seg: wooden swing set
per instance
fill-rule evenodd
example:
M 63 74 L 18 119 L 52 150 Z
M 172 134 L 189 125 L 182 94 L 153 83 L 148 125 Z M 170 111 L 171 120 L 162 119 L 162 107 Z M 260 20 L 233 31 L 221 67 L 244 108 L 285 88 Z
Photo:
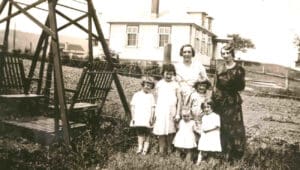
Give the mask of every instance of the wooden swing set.
M 113 81 L 114 81 L 126 114 L 130 114 L 130 110 L 123 90 L 113 64 L 111 54 L 103 34 L 92 0 L 86 0 L 86 12 L 67 5 L 59 4 L 57 0 L 38 0 L 30 4 L 26 4 L 18 1 L 10 0 L 2 0 L 0 7 L 0 16 L 6 8 L 8 12 L 5 18 L 0 18 L 0 24 L 6 22 L 5 33 L 2 48 L 2 52 L 0 52 L 0 99 L 4 101 L 17 98 L 27 100 L 44 98 L 49 102 L 51 84 L 54 84 L 54 108 L 59 115 L 62 122 L 63 137 L 65 144 L 70 144 L 70 135 L 69 131 L 70 127 L 69 120 L 70 116 L 74 111 L 82 109 L 85 110 L 101 110 L 103 106 Z M 88 66 L 83 69 L 80 79 L 77 85 L 76 89 L 66 89 L 64 85 L 58 32 L 72 25 L 74 25 L 83 31 L 88 34 Z M 33 53 L 30 69 L 28 75 L 25 74 L 22 57 L 22 55 L 9 52 L 8 44 L 10 25 L 10 20 L 19 14 L 23 14 L 42 29 L 34 54 Z M 106 61 L 105 65 L 98 64 L 93 61 L 93 49 L 92 45 L 94 39 L 101 43 L 105 56 Z M 47 3 L 47 16 L 44 24 L 38 20 L 39 16 L 33 16 L 27 11 L 34 8 L 40 9 L 39 5 Z M 85 14 L 75 19 L 68 16 L 58 9 L 57 6 L 79 11 Z M 59 27 L 57 25 L 57 14 L 69 22 Z M 72 92 L 73 96 L 70 104 L 66 104 L 65 92 Z M 37 86 L 35 92 L 29 92 L 33 81 L 37 81 Z M 48 56 L 49 62 L 47 65 L 46 80 L 42 81 L 46 64 L 46 57 Z M 87 28 L 78 22 L 82 20 L 88 18 L 88 24 Z M 51 83 L 52 73 L 54 74 L 54 83 Z M 39 69 L 37 69 L 37 64 L 40 59 Z M 13 7 L 18 10 L 15 13 L 12 9 Z M 35 72 L 39 78 L 34 78 Z M 93 28 L 95 28 L 96 33 L 93 33 Z

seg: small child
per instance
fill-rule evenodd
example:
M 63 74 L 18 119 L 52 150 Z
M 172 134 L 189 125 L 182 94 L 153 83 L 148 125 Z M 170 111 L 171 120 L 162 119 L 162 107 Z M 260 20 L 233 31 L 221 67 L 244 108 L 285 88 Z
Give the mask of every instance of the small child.
M 164 64 L 162 68 L 162 72 L 163 78 L 156 85 L 156 90 L 157 98 L 155 112 L 155 121 L 153 129 L 153 134 L 158 136 L 159 148 L 159 153 L 163 155 L 172 150 L 172 143 L 175 132 L 176 132 L 175 123 L 180 117 L 179 113 L 181 104 L 181 97 L 179 88 L 179 84 L 173 79 L 176 74 L 176 70 L 173 64 Z
M 150 77 L 143 77 L 142 84 L 141 82 L 142 88 L 143 89 L 139 91 L 134 94 L 133 97 L 131 101 L 131 105 L 132 119 L 130 125 L 132 127 L 136 130 L 138 142 L 138 146 L 137 153 L 138 154 L 142 153 L 144 155 L 148 152 L 150 136 L 152 127 L 154 114 L 155 106 L 155 101 L 154 96 L 151 92 L 155 85 L 153 79 Z
M 201 108 L 205 114 L 202 118 L 201 132 L 201 136 L 198 145 L 199 154 L 198 155 L 197 165 L 200 165 L 202 158 L 203 151 L 209 153 L 221 152 L 222 150 L 220 136 L 220 116 L 212 111 L 213 102 L 205 102 L 201 104 Z
M 199 81 L 195 82 L 193 86 L 195 90 L 189 96 L 186 102 L 186 105 L 190 106 L 192 115 L 194 120 L 198 117 L 202 117 L 204 115 L 201 115 L 202 111 L 201 108 L 201 104 L 206 101 L 207 101 L 207 91 L 211 86 L 211 84 L 209 80 L 202 80 L 204 81 Z
M 188 107 L 184 107 L 182 110 L 182 118 L 179 123 L 177 132 L 173 142 L 174 146 L 179 150 L 181 158 L 186 158 L 189 162 L 189 160 L 192 161 L 192 150 L 197 147 L 196 138 L 194 133 L 195 127 L 195 121 L 193 120 L 191 120 L 191 112 L 189 108 Z

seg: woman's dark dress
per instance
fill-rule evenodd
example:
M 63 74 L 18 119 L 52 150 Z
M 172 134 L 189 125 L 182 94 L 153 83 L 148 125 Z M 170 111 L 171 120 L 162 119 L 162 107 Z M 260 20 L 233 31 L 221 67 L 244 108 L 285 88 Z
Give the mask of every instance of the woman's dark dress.
M 243 156 L 245 144 L 245 129 L 243 121 L 242 104 L 242 100 L 240 96 L 239 92 L 245 88 L 245 69 L 237 64 L 231 69 L 226 69 L 225 65 L 223 65 L 217 69 L 216 80 L 216 88 L 213 93 L 212 98 L 215 104 L 215 112 L 219 114 L 221 119 L 221 139 L 222 149 L 228 159 L 236 158 L 240 158 Z

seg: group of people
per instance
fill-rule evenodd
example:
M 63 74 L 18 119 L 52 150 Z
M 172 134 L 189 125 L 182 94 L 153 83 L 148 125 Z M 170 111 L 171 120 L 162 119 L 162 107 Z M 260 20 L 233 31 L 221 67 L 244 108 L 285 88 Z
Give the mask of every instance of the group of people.
M 195 51 L 189 43 L 181 47 L 179 55 L 183 57 L 183 62 L 175 65 L 171 64 L 164 64 L 162 68 L 162 79 L 155 83 L 151 77 L 144 77 L 141 84 L 143 88 L 134 94 L 131 103 L 132 119 L 129 125 L 134 128 L 137 134 L 138 144 L 137 153 L 144 155 L 148 153 L 151 133 L 158 137 L 158 153 L 165 155 L 174 151 L 174 146 L 183 159 L 192 160 L 195 149 L 199 149 L 198 153 L 197 164 L 200 164 L 204 155 L 214 156 L 223 154 L 225 159 L 230 161 L 241 158 L 243 155 L 245 144 L 245 129 L 243 121 L 242 106 L 242 100 L 238 92 L 245 88 L 245 72 L 243 68 L 234 61 L 234 50 L 232 46 L 228 45 L 221 49 L 221 55 L 224 59 L 224 64 L 217 67 L 213 84 L 209 80 L 204 67 L 201 63 L 196 63 L 192 59 L 195 55 Z M 212 93 L 208 93 L 208 89 L 212 89 Z M 153 95 L 152 88 L 155 91 Z

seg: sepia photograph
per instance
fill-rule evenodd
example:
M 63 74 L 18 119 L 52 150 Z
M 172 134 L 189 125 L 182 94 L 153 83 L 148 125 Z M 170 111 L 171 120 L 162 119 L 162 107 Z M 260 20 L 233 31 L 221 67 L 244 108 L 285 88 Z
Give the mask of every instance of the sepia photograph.
M 0 169 L 54 169 L 125 170 L 137 169 L 146 170 L 164 169 L 180 170 L 193 169 L 266 170 L 300 170 L 300 1 L 296 0 L 0 0 Z

